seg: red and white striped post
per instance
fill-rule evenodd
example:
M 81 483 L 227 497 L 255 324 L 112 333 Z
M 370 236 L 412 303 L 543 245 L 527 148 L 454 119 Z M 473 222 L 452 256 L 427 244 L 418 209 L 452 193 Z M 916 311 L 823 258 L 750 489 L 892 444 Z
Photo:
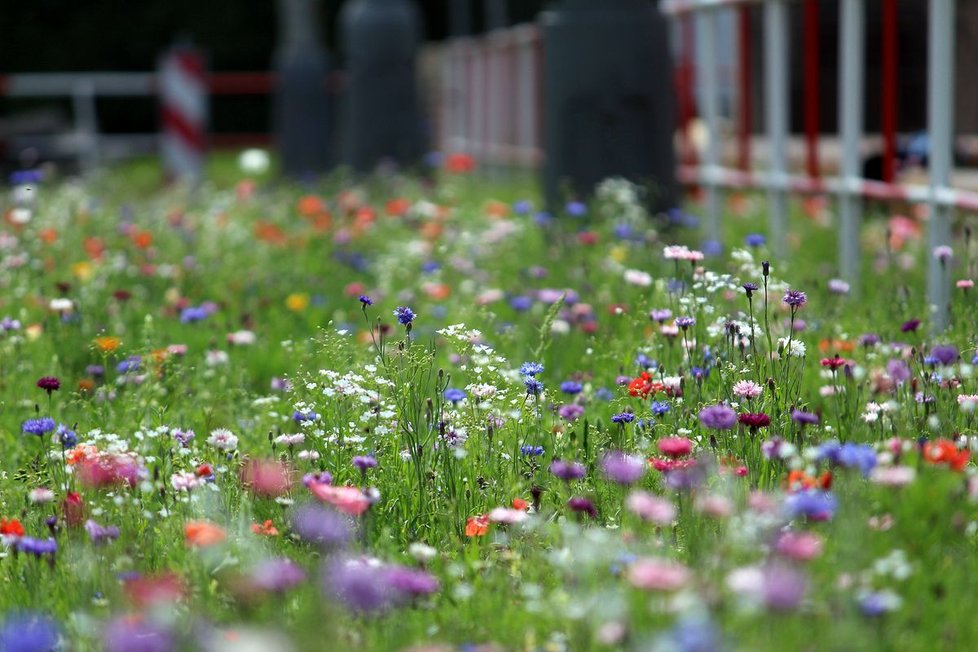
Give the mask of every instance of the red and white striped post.
M 203 53 L 194 48 L 184 45 L 176 45 L 165 52 L 159 60 L 158 71 L 159 96 L 161 115 L 161 153 L 164 170 L 168 179 L 196 183 L 202 178 L 206 147 L 208 115 L 208 94 Z

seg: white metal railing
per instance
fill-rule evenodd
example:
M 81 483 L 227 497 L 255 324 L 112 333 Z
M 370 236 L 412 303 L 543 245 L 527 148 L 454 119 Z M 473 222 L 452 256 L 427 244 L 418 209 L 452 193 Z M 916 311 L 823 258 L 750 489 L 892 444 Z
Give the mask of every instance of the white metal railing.
M 441 59 L 439 149 L 444 152 L 468 153 L 483 163 L 535 167 L 542 163 L 542 78 L 540 34 L 536 24 L 526 24 L 491 32 L 481 37 L 456 38 L 446 43 Z
M 838 231 L 840 273 L 858 293 L 860 262 L 859 239 L 863 198 L 896 199 L 929 205 L 928 244 L 931 252 L 939 245 L 951 245 L 951 222 L 953 209 L 978 210 L 978 194 L 949 187 L 952 166 L 954 29 L 955 0 L 929 0 L 928 93 L 929 184 L 912 186 L 862 179 L 860 145 L 863 136 L 865 24 L 866 0 L 840 0 L 839 104 L 838 111 L 842 147 L 839 177 L 823 179 L 810 171 L 808 176 L 790 175 L 786 155 L 789 92 L 788 13 L 791 5 L 801 4 L 790 0 L 660 0 L 660 10 L 678 20 L 696 20 L 699 67 L 696 83 L 701 86 L 702 113 L 709 141 L 700 164 L 680 167 L 680 180 L 706 188 L 707 237 L 718 240 L 721 232 L 722 188 L 752 187 L 766 189 L 769 195 L 769 225 L 772 247 L 783 256 L 788 212 L 787 192 L 831 192 L 838 197 L 839 226 Z M 763 173 L 724 167 L 721 163 L 718 144 L 721 138 L 721 126 L 716 104 L 716 54 L 713 49 L 718 12 L 732 6 L 760 5 L 764 13 L 765 130 L 772 154 Z M 946 327 L 950 283 L 944 264 L 934 256 L 928 256 L 928 298 L 935 310 L 934 321 L 938 330 Z M 895 2 L 888 9 L 895 12 Z

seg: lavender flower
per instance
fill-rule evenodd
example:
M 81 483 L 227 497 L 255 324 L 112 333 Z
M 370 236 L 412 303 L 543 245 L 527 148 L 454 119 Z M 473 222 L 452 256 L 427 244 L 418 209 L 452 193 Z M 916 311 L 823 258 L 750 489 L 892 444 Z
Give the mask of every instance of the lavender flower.
M 807 297 L 805 293 L 801 291 L 788 289 L 782 299 L 783 303 L 793 308 L 799 308 L 803 306 L 807 303 Z
M 108 623 L 103 631 L 103 643 L 105 652 L 131 652 L 135 650 L 142 652 L 172 652 L 175 648 L 175 642 L 171 633 L 167 629 L 144 618 L 137 619 L 127 616 L 121 616 Z
M 572 497 L 567 502 L 567 507 L 572 511 L 579 514 L 586 514 L 592 518 L 597 518 L 598 513 L 596 508 L 591 500 L 583 497 Z
M 579 393 L 583 390 L 582 384 L 576 381 L 570 380 L 561 383 L 560 388 L 562 392 L 571 395 L 575 395 Z
M 282 593 L 302 582 L 306 579 L 306 573 L 301 567 L 291 560 L 285 557 L 269 559 L 262 562 L 251 571 L 251 581 L 259 588 L 266 591 L 276 593 Z
M 675 319 L 675 325 L 680 328 L 686 330 L 695 324 L 695 318 L 688 316 L 680 316 Z
M 937 361 L 946 366 L 954 363 L 958 358 L 958 351 L 956 347 L 949 345 L 937 345 L 931 348 L 931 354 Z
M 575 403 L 561 405 L 557 412 L 559 417 L 569 422 L 573 422 L 582 416 L 585 410 L 583 406 Z
M 613 451 L 606 454 L 601 461 L 601 467 L 605 476 L 613 482 L 623 485 L 631 484 L 639 480 L 645 474 L 646 464 L 642 457 L 629 455 L 620 451 Z
M 699 414 L 699 418 L 702 425 L 708 428 L 718 430 L 731 428 L 736 424 L 737 418 L 736 412 L 731 408 L 725 405 L 717 404 L 702 409 Z
M 292 515 L 291 522 L 293 531 L 302 539 L 326 548 L 341 548 L 348 542 L 352 535 L 349 520 L 338 513 L 325 507 L 310 503 L 297 507 Z
M 520 366 L 519 373 L 525 377 L 534 377 L 543 372 L 545 367 L 541 364 L 536 362 L 525 362 Z
M 38 557 L 46 555 L 53 556 L 57 552 L 58 546 L 55 538 L 41 539 L 30 537 L 22 537 L 17 540 L 16 546 L 18 551 Z
M 378 463 L 375 457 L 371 455 L 364 456 L 355 456 L 352 461 L 353 466 L 360 470 L 362 472 L 366 472 L 368 469 L 376 467 Z
M 94 545 L 102 545 L 106 543 L 117 539 L 120 535 L 120 529 L 116 526 L 104 526 L 99 524 L 93 520 L 90 519 L 85 522 L 84 527 Z
M 583 478 L 587 472 L 585 466 L 577 462 L 557 459 L 555 459 L 551 464 L 549 468 L 550 472 L 558 478 L 566 482 Z
M 801 425 L 814 425 L 819 423 L 819 417 L 816 413 L 806 412 L 798 409 L 792 410 L 791 416 L 792 420 Z

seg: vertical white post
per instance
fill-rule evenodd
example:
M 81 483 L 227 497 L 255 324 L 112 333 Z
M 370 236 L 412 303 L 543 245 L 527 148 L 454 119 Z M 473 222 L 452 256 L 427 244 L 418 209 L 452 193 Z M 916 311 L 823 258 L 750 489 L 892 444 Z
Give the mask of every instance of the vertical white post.
M 722 200 L 720 191 L 718 173 L 720 169 L 721 136 L 720 129 L 720 102 L 717 53 L 718 22 L 717 9 L 707 8 L 696 12 L 696 40 L 698 69 L 704 118 L 706 123 L 708 140 L 704 154 L 704 170 L 707 195 L 706 236 L 711 243 L 721 243 L 721 222 Z
M 860 147 L 863 129 L 864 23 L 864 0 L 844 0 L 841 4 L 840 62 L 840 80 L 839 119 L 842 145 L 841 160 L 841 185 L 839 199 L 839 218 L 838 240 L 841 276 L 850 284 L 853 294 L 858 294 L 860 278 L 860 263 L 859 240 L 861 221 L 862 202 L 860 192 L 861 164 Z
M 787 141 L 789 102 L 788 85 L 788 8 L 785 0 L 770 0 L 764 5 L 765 47 L 764 59 L 766 127 L 770 151 L 769 224 L 771 247 L 776 256 L 783 257 L 786 253 L 785 235 L 788 212 L 787 189 L 788 166 L 787 161 Z
M 941 190 L 949 187 L 952 164 L 953 120 L 954 37 L 955 33 L 954 18 L 955 0 L 929 0 L 928 68 L 928 135 L 929 145 L 930 213 L 928 227 L 928 300 L 933 310 L 933 329 L 942 332 L 948 325 L 949 293 L 949 280 L 945 264 L 933 255 L 934 247 L 951 244 L 951 207 L 938 201 Z
M 98 127 L 96 105 L 96 95 L 94 83 L 90 80 L 83 79 L 75 83 L 72 90 L 72 102 L 75 121 L 76 140 L 78 144 L 78 153 L 80 169 L 85 173 L 93 172 L 99 161 Z

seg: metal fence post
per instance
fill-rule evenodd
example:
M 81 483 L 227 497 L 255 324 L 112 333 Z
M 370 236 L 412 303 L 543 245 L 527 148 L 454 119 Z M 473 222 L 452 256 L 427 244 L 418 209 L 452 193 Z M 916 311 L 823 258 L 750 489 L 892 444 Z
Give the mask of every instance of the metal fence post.
M 786 254 L 786 224 L 788 215 L 787 184 L 788 169 L 787 160 L 787 138 L 789 105 L 788 84 L 788 10 L 785 0 L 769 0 L 764 7 L 766 42 L 764 63 L 766 104 L 766 124 L 770 150 L 769 211 L 769 225 L 772 249 L 775 255 L 782 257 Z
M 955 0 L 929 0 L 928 69 L 928 136 L 930 145 L 929 158 L 929 195 L 930 213 L 928 225 L 928 300 L 934 311 L 932 324 L 935 331 L 943 331 L 948 324 L 949 292 L 949 280 L 946 267 L 948 263 L 934 256 L 935 247 L 950 245 L 952 207 L 940 197 L 949 187 L 952 162 L 953 108 L 954 20 Z
M 721 224 L 722 202 L 719 175 L 721 167 L 720 154 L 722 135 L 720 131 L 720 106 L 717 52 L 716 44 L 718 36 L 717 25 L 718 21 L 717 8 L 707 8 L 696 13 L 696 43 L 698 59 L 702 67 L 699 76 L 701 80 L 703 112 L 707 128 L 708 139 L 704 155 L 704 173 L 707 196 L 706 235 L 711 244 L 715 245 L 721 242 Z
M 860 152 L 863 124 L 864 24 L 864 0 L 846 0 L 841 3 L 840 66 L 840 79 L 839 120 L 841 128 L 842 151 L 841 170 L 841 187 L 839 191 L 839 221 L 838 239 L 841 275 L 850 285 L 853 294 L 858 294 L 860 277 L 859 237 L 862 205 L 860 190 L 861 167 Z

